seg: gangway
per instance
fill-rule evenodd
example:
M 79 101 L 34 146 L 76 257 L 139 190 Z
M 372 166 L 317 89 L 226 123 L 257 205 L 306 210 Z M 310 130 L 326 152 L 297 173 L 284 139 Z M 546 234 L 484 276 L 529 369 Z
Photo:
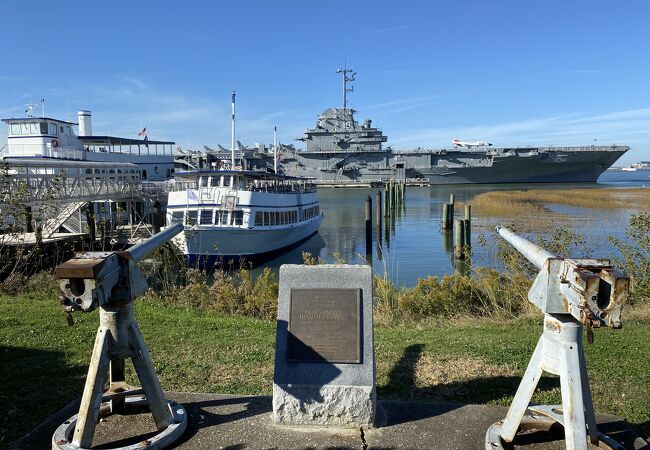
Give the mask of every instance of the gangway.
M 157 200 L 159 204 L 167 190 L 164 182 L 143 181 L 136 164 L 127 163 L 76 161 L 5 158 L 0 173 L 0 225 L 15 224 L 17 216 L 25 215 L 25 232 L 38 230 L 42 238 L 48 238 L 63 228 L 72 233 L 86 233 L 90 231 L 88 212 L 99 223 L 104 224 L 102 231 L 115 230 L 119 224 L 128 223 L 133 233 L 140 231 L 152 212 Z

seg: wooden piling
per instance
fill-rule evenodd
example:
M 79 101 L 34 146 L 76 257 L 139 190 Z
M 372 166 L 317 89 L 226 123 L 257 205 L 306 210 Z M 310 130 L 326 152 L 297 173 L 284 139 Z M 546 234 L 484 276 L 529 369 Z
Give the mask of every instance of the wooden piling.
M 471 246 L 471 221 L 467 219 L 463 219 L 465 220 L 462 220 L 463 224 L 464 238 L 463 236 L 464 246 L 468 251 Z
M 372 243 L 372 200 L 369 195 L 365 201 L 365 225 L 366 243 L 367 245 Z
M 455 196 L 454 194 L 450 194 L 449 211 L 448 215 L 449 225 L 449 229 L 453 229 L 455 218 L 454 206 L 455 200 Z
M 376 233 L 377 256 L 380 260 L 382 257 L 382 251 L 381 247 L 382 237 L 382 194 L 380 190 L 378 190 L 375 196 L 376 210 L 375 209 Z
M 464 236 L 465 238 L 464 229 L 464 220 L 460 219 L 456 219 L 454 223 L 454 240 L 455 254 L 456 258 L 463 259 L 464 257 Z
M 376 210 L 375 215 L 376 227 L 378 231 L 378 235 L 380 234 L 382 226 L 382 195 L 381 191 L 377 191 L 376 195 L 375 196 Z
M 471 205 L 467 204 L 465 207 L 465 216 L 464 223 L 465 221 L 464 230 L 464 237 L 465 245 L 467 248 L 471 247 Z
M 443 203 L 442 222 L 442 229 L 445 230 L 449 230 L 449 204 L 445 203 L 444 205 Z

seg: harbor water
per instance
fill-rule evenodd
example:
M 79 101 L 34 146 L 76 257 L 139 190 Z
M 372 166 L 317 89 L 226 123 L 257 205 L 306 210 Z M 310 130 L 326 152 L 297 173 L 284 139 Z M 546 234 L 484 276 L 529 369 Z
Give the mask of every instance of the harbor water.
M 581 188 L 618 187 L 650 187 L 650 172 L 639 172 L 605 172 L 598 183 L 578 184 L 525 184 L 489 185 L 485 184 L 419 187 L 409 187 L 406 192 L 405 207 L 394 219 L 384 218 L 384 224 L 378 246 L 375 217 L 375 195 L 379 189 L 319 189 L 320 205 L 324 220 L 318 233 L 297 247 L 255 269 L 257 273 L 267 266 L 277 271 L 282 264 L 299 264 L 303 262 L 303 252 L 308 252 L 328 263 L 345 262 L 355 264 L 371 261 L 375 273 L 385 275 L 398 286 L 412 286 L 425 276 L 450 274 L 456 270 L 449 235 L 440 230 L 443 204 L 449 201 L 450 194 L 454 194 L 456 202 L 471 204 L 474 197 L 485 192 L 501 190 L 556 189 L 564 190 Z M 585 238 L 584 254 L 571 256 L 611 257 L 616 251 L 607 241 L 610 234 L 621 239 L 633 209 L 600 209 L 580 208 L 557 204 L 547 205 L 549 226 L 539 233 L 529 227 L 529 236 L 549 237 L 553 228 L 564 227 Z M 472 262 L 473 266 L 496 267 L 496 235 L 493 230 L 494 222 L 500 222 L 498 218 L 472 217 Z M 371 252 L 366 254 L 365 221 L 364 203 L 369 195 L 373 200 L 373 235 Z M 526 223 L 540 218 L 520 217 L 516 225 L 526 230 Z M 571 219 L 556 223 L 554 212 Z M 462 218 L 463 212 L 456 209 L 456 218 Z M 511 223 L 512 219 L 503 219 L 504 224 Z

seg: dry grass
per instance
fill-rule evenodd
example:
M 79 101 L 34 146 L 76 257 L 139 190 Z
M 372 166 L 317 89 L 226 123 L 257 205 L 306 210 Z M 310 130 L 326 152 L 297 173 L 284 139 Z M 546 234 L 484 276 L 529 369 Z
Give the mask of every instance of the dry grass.
M 536 216 L 554 214 L 549 211 L 546 205 L 551 204 L 558 204 L 576 207 L 595 209 L 620 210 L 624 209 L 646 211 L 650 210 L 650 190 L 643 188 L 594 188 L 590 189 L 542 190 L 510 191 L 496 191 L 479 194 L 472 201 L 473 213 L 480 217 L 516 218 L 523 216 Z
M 443 384 L 448 384 L 460 382 L 478 378 L 505 376 L 509 376 L 517 373 L 515 368 L 504 365 L 489 364 L 484 359 L 465 355 L 443 358 L 436 355 L 424 352 L 421 356 L 416 364 L 415 373 L 415 385 L 420 388 L 434 387 Z

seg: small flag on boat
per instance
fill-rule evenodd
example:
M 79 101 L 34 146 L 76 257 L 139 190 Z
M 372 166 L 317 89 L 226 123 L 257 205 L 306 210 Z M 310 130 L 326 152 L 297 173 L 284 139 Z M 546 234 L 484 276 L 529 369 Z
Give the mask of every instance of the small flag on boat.
M 189 189 L 188 188 L 187 193 L 188 200 L 194 200 L 198 201 L 198 197 L 197 194 L 193 190 Z
M 138 136 L 143 137 L 144 140 L 148 140 L 148 136 L 147 132 L 146 127 L 142 127 L 144 128 L 138 133 Z

